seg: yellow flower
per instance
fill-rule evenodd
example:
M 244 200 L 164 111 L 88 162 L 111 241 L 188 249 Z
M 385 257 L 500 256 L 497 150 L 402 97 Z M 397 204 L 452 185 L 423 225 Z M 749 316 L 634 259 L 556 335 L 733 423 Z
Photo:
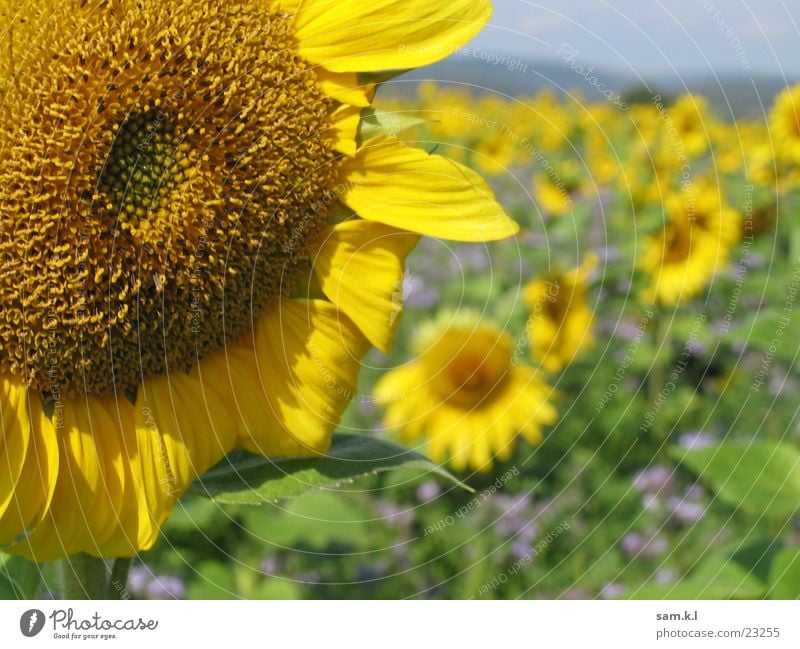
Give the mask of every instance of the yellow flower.
M 792 87 L 784 89 L 777 97 L 770 114 L 770 138 L 774 142 L 778 156 L 784 161 L 794 163 L 800 163 L 800 83 Z
M 668 116 L 672 123 L 668 124 L 668 128 L 673 126 L 689 157 L 695 157 L 705 152 L 709 145 L 709 130 L 712 126 L 713 122 L 709 109 L 708 99 L 695 95 L 686 95 L 679 98 L 668 110 Z
M 589 253 L 581 265 L 567 272 L 551 272 L 543 278 L 534 280 L 527 285 L 524 292 L 524 299 L 531 313 L 528 321 L 527 330 L 532 356 L 550 371 L 556 372 L 561 370 L 594 344 L 592 330 L 594 315 L 587 300 L 588 279 L 597 266 L 598 260 L 594 253 Z
M 720 240 L 702 228 L 687 222 L 676 221 L 667 224 L 665 228 L 657 234 L 646 239 L 639 265 L 650 277 L 650 285 L 643 296 L 645 300 L 672 306 L 696 296 L 706 285 L 718 269 L 722 267 L 727 260 L 728 246 L 721 244 Z
M 0 235 L 2 318 L 0 322 L 0 409 L 3 470 L 0 474 L 0 547 L 42 561 L 82 551 L 98 556 L 128 556 L 152 546 L 173 505 L 191 482 L 236 446 L 269 456 L 301 456 L 325 453 L 339 417 L 355 391 L 359 360 L 371 344 L 388 350 L 400 308 L 396 295 L 405 257 L 422 234 L 473 242 L 503 238 L 518 230 L 474 171 L 382 135 L 362 143 L 358 136 L 361 109 L 369 105 L 375 89 L 358 75 L 425 65 L 442 58 L 476 34 L 491 14 L 489 0 L 303 0 L 234 0 L 230 2 L 145 0 L 0 2 L 5 41 L 0 50 L 0 151 Z
M 429 456 L 437 462 L 443 462 L 449 457 L 453 469 L 463 470 L 468 467 L 487 472 L 495 460 L 506 461 L 511 457 L 519 434 L 535 445 L 542 441 L 541 426 L 556 422 L 557 413 L 548 400 L 550 388 L 544 384 L 533 369 L 517 362 L 514 343 L 508 334 L 480 320 L 477 315 L 461 314 L 450 321 L 432 325 L 417 338 L 416 357 L 413 361 L 384 375 L 375 387 L 375 396 L 386 408 L 385 424 L 387 428 L 398 429 L 407 443 L 425 437 Z
M 586 189 L 588 184 L 583 169 L 577 161 L 569 159 L 553 164 L 545 163 L 539 165 L 533 177 L 533 183 L 534 199 L 546 212 L 555 216 L 561 216 L 570 212 L 576 196 Z
M 513 140 L 504 133 L 497 131 L 489 131 L 482 135 L 475 144 L 472 160 L 474 166 L 483 174 L 493 176 L 510 174 L 509 167 L 513 164 L 516 152 L 516 145 Z
M 724 247 L 734 244 L 741 238 L 742 218 L 738 211 L 729 207 L 723 199 L 721 187 L 708 179 L 700 178 L 686 185 L 679 191 L 673 191 L 665 198 L 665 207 L 668 217 L 673 221 L 695 225 L 709 234 Z

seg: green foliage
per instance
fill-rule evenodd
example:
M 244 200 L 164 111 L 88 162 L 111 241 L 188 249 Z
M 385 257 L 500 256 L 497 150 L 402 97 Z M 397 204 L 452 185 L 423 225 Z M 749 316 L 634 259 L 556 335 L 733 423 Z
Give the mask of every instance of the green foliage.
M 403 132 L 423 124 L 425 120 L 410 114 L 405 114 L 397 112 L 390 112 L 370 107 L 363 109 L 361 121 L 359 125 L 357 141 L 362 143 L 380 135 L 389 135 L 396 136 Z
M 713 488 L 722 501 L 753 516 L 784 519 L 796 513 L 800 505 L 800 450 L 791 444 L 755 440 L 751 441 L 735 440 L 700 449 L 685 452 L 679 449 L 673 449 L 673 456 L 688 466 Z
M 40 593 L 43 577 L 41 566 L 21 558 L 0 553 L 0 599 L 36 599 Z
M 305 459 L 266 458 L 242 451 L 236 451 L 207 473 L 190 488 L 191 492 L 208 497 L 219 503 L 256 505 L 296 497 L 319 488 L 335 488 L 361 477 L 401 467 L 421 468 L 446 479 L 458 482 L 450 473 L 421 455 L 380 439 L 346 434 L 335 434 L 328 454 L 324 457 Z
M 698 569 L 676 584 L 669 586 L 646 586 L 636 592 L 636 599 L 747 599 L 762 598 L 766 587 L 748 571 L 730 560 L 713 559 L 702 564 Z
M 772 599 L 800 599 L 800 548 L 785 548 L 773 561 L 769 579 L 769 594 Z
M 156 573 L 180 576 L 188 585 L 186 597 L 377 598 L 798 598 L 799 556 L 800 450 L 796 436 L 797 352 L 800 347 L 796 312 L 787 328 L 785 305 L 794 285 L 799 231 L 791 216 L 753 238 L 745 256 L 742 243 L 731 247 L 729 267 L 721 268 L 706 291 L 676 308 L 656 308 L 641 298 L 648 281 L 637 264 L 644 236 L 659 230 L 668 216 L 657 202 L 634 206 L 614 178 L 604 187 L 577 195 L 571 214 L 549 217 L 528 194 L 531 175 L 539 163 L 532 158 L 491 179 L 494 190 L 523 228 L 516 240 L 471 244 L 423 240 L 407 261 L 410 288 L 392 354 L 371 351 L 365 359 L 356 399 L 344 415 L 329 458 L 309 460 L 263 459 L 238 452 L 196 483 L 166 526 L 162 542 L 144 558 Z M 412 453 L 381 439 L 383 410 L 368 397 L 380 376 L 411 359 L 419 327 L 456 309 L 470 309 L 505 329 L 520 346 L 520 361 L 538 368 L 524 335 L 529 312 L 523 298 L 525 283 L 553 269 L 576 267 L 591 249 L 602 258 L 588 297 L 594 316 L 595 345 L 560 373 L 539 372 L 550 385 L 561 416 L 537 447 L 521 440 L 512 458 L 486 474 L 457 476 L 475 490 L 472 494 L 424 457 L 423 445 Z M 428 122 L 415 117 L 424 113 L 396 106 L 391 110 L 365 110 L 361 141 L 385 133 L 408 133 L 409 138 L 448 151 L 436 133 L 453 116 L 442 110 Z M 468 165 L 479 166 L 483 131 L 467 122 L 449 152 Z M 730 205 L 742 211 L 748 179 L 738 170 L 719 181 Z M 587 123 L 577 118 L 570 120 L 569 144 L 545 153 L 550 163 L 573 157 Z M 605 129 L 613 154 L 628 163 L 630 131 Z M 507 125 L 520 134 L 537 125 L 508 118 Z M 691 159 L 692 172 L 714 172 L 707 160 Z M 775 197 L 758 189 L 753 194 L 756 206 Z M 644 162 L 626 169 L 644 175 L 652 172 Z M 476 102 L 465 106 L 469 115 L 483 116 Z M 657 397 L 669 382 L 675 385 L 661 404 Z

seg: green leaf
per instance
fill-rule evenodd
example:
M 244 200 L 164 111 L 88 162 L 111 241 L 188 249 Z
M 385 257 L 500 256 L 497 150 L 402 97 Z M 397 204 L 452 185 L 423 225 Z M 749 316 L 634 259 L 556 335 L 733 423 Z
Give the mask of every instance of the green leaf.
M 370 107 L 362 111 L 357 140 L 359 144 L 380 135 L 395 135 L 424 123 L 424 119 L 406 113 L 394 111 L 390 112 Z
M 187 589 L 187 598 L 191 600 L 204 600 L 208 599 L 225 600 L 236 599 L 237 595 L 234 574 L 230 567 L 215 561 L 208 560 L 200 563 L 195 568 L 196 575 L 190 583 Z
M 646 585 L 633 594 L 634 599 L 755 599 L 763 597 L 765 592 L 765 585 L 751 573 L 732 561 L 716 559 L 710 559 L 704 563 L 688 577 L 670 585 Z
M 771 599 L 800 599 L 800 547 L 786 548 L 777 555 L 772 565 L 769 578 L 769 595 Z
M 797 361 L 797 352 L 800 345 L 800 333 L 795 327 L 787 327 L 785 323 L 785 313 L 776 309 L 762 309 L 746 319 L 739 325 L 731 328 L 731 335 L 753 349 L 770 354 L 789 363 L 796 369 Z M 783 286 L 791 284 L 791 277 L 784 285 L 775 277 L 774 284 Z
M 374 72 L 364 72 L 358 73 L 358 81 L 360 85 L 374 84 L 379 86 L 382 84 L 408 72 L 408 69 L 402 69 L 396 70 Z
M 769 576 L 772 564 L 777 555 L 781 552 L 783 545 L 782 541 L 769 538 L 763 538 L 739 547 L 739 541 L 735 541 L 736 547 L 731 556 L 731 559 L 753 574 L 766 584 L 769 580 Z
M 368 551 L 375 537 L 369 533 L 375 529 L 370 524 L 370 519 L 374 518 L 374 513 L 356 499 L 339 493 L 320 491 L 277 505 L 266 504 L 261 507 L 246 507 L 242 513 L 242 524 L 258 541 L 260 545 L 271 545 L 277 548 L 303 548 L 324 551 L 332 545 L 359 551 Z
M 716 445 L 694 450 L 672 449 L 671 454 L 699 475 L 717 494 L 722 501 L 755 516 L 765 516 L 783 519 L 794 514 L 800 505 L 800 451 L 792 445 L 767 441 L 727 441 Z
M 4 554 L 0 554 L 0 599 L 6 600 L 15 599 L 37 599 L 42 581 L 42 568 L 36 564 L 19 557 Z
M 299 496 L 313 490 L 338 487 L 360 477 L 403 467 L 423 469 L 453 482 L 471 491 L 448 472 L 421 455 L 386 441 L 366 436 L 335 433 L 329 454 L 323 457 L 299 459 L 269 458 L 241 451 L 235 451 L 191 486 L 189 491 L 211 498 L 218 503 L 256 505 Z
M 292 581 L 274 578 L 268 578 L 250 595 L 249 599 L 270 600 L 296 600 L 302 598 L 302 591 L 300 587 Z

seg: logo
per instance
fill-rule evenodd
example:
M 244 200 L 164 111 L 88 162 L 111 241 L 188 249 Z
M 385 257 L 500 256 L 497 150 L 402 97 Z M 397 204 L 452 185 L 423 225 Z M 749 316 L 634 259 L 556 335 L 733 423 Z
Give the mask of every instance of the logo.
M 41 610 L 35 609 L 31 609 L 24 612 L 20 619 L 20 629 L 23 635 L 27 637 L 34 637 L 42 631 L 45 623 L 45 615 Z

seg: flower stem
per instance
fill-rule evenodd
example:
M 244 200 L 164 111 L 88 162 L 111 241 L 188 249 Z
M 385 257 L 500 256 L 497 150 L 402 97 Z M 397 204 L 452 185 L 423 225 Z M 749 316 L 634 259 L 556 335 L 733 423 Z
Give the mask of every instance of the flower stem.
M 648 382 L 648 397 L 650 408 L 654 409 L 655 416 L 651 429 L 651 439 L 663 445 L 664 440 L 662 434 L 663 426 L 661 420 L 660 413 L 655 411 L 661 409 L 658 405 L 662 389 L 664 388 L 667 371 L 667 364 L 669 360 L 669 351 L 668 344 L 669 328 L 659 305 L 655 305 L 653 320 L 653 340 L 655 348 L 654 356 L 651 364 Z
M 109 588 L 109 597 L 116 600 L 127 599 L 130 597 L 127 591 L 127 586 L 128 576 L 132 561 L 132 558 L 117 558 L 114 562 L 111 574 Z
M 63 594 L 65 599 L 88 600 L 105 599 L 109 598 L 108 585 L 108 571 L 104 560 L 84 554 L 78 554 L 62 559 L 63 583 Z

